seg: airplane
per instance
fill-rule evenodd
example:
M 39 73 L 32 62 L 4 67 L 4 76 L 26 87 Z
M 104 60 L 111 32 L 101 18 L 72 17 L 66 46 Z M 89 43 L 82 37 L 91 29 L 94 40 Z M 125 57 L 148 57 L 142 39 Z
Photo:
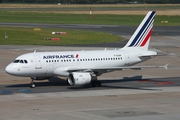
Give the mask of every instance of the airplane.
M 29 87 L 35 88 L 34 80 L 44 80 L 56 76 L 63 76 L 67 77 L 67 81 L 71 86 L 91 84 L 93 88 L 94 87 L 101 87 L 101 82 L 96 78 L 104 73 L 111 72 L 117 70 L 131 69 L 140 70 L 144 68 L 163 68 L 167 69 L 168 64 L 161 66 L 132 66 L 138 63 L 142 62 L 157 56 L 157 52 L 148 50 L 150 40 L 152 32 L 153 24 L 155 17 L 155 11 L 149 11 L 140 24 L 132 36 L 124 47 L 119 49 L 111 50 L 104 49 L 104 50 L 80 51 L 67 51 L 61 52 L 63 51 L 53 52 L 36 52 L 36 51 L 18 56 L 15 60 L 6 67 L 5 70 L 8 74 L 16 76 L 26 77 L 30 77 L 32 80 Z

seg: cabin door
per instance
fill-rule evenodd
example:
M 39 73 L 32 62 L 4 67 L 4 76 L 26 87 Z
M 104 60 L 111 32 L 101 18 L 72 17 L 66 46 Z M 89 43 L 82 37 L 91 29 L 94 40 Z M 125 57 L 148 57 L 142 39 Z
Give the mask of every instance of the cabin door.
M 37 55 L 33 57 L 35 57 L 35 69 L 42 69 L 42 66 L 40 56 Z

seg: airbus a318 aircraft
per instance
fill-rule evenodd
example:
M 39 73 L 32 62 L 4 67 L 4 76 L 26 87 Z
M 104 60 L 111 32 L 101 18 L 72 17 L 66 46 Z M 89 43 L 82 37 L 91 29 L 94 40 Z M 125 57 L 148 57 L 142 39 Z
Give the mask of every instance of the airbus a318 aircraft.
M 44 80 L 50 78 L 54 76 L 66 76 L 67 80 L 70 85 L 85 85 L 91 83 L 93 87 L 101 87 L 101 82 L 97 80 L 97 77 L 104 73 L 109 72 L 116 70 L 131 69 L 154 68 L 158 68 L 162 67 L 167 69 L 167 65 L 161 66 L 131 66 L 136 64 L 152 58 L 157 55 L 157 52 L 148 50 L 150 39 L 151 37 L 153 24 L 155 16 L 155 11 L 149 11 L 130 39 L 124 47 L 120 49 L 112 50 L 104 50 L 82 51 L 50 52 L 36 52 L 24 54 L 16 58 L 13 62 L 8 65 L 5 69 L 8 74 L 16 76 L 29 77 L 33 80 L 30 84 L 30 87 L 35 88 L 34 80 Z

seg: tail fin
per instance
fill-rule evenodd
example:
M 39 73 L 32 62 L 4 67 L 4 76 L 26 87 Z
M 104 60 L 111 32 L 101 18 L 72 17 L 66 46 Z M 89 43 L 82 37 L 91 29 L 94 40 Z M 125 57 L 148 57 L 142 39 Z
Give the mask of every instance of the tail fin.
M 151 38 L 152 30 L 153 25 L 155 16 L 155 11 L 149 11 L 143 20 L 134 33 L 128 42 L 123 48 L 123 49 L 128 48 L 139 48 L 144 50 L 148 50 L 150 38 Z

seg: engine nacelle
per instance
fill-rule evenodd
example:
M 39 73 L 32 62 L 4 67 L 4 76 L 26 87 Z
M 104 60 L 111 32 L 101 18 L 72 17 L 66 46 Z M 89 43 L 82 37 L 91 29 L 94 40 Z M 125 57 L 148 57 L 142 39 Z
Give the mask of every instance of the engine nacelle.
M 85 85 L 91 82 L 92 78 L 93 77 L 89 74 L 91 73 L 79 72 L 72 72 L 74 73 L 70 73 L 68 77 L 68 83 L 73 86 L 74 85 Z

